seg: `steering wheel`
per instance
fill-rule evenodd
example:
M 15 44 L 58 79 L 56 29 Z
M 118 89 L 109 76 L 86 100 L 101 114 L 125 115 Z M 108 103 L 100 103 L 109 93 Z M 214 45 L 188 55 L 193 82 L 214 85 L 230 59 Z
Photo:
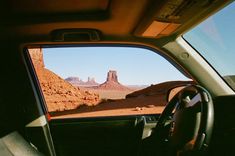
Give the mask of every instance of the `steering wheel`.
M 173 153 L 177 155 L 188 155 L 184 153 L 188 153 L 190 155 L 199 155 L 204 154 L 209 144 L 212 133 L 214 118 L 214 112 L 212 99 L 208 91 L 207 91 L 202 87 L 198 85 L 189 85 L 184 88 L 177 93 L 169 102 L 162 113 L 154 130 L 154 133 L 158 133 L 160 131 L 168 124 L 170 128 L 168 129 L 167 136 L 164 140 L 166 141 L 168 146 L 171 151 L 171 155 Z

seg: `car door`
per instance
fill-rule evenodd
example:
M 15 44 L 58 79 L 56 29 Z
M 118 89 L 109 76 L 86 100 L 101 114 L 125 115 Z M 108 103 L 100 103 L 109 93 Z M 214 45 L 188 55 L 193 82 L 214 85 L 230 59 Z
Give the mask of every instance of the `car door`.
M 43 95 L 41 97 L 46 103 L 42 105 L 47 109 L 50 131 L 57 155 L 128 155 L 138 155 L 141 149 L 141 140 L 151 135 L 152 130 L 156 125 L 159 115 L 164 108 L 167 102 L 167 94 L 170 89 L 180 85 L 194 83 L 191 79 L 185 76 L 163 57 L 154 52 L 144 48 L 133 47 L 118 46 L 94 47 L 58 47 L 34 48 L 28 49 L 33 66 Z

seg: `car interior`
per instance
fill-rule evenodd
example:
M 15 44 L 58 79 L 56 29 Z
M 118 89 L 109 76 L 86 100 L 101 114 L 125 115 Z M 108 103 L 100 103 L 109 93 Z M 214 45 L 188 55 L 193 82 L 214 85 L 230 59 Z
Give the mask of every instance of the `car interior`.
M 0 66 L 1 75 L 0 79 L 2 83 L 0 88 L 0 156 L 35 156 L 39 155 L 60 156 L 70 156 L 74 155 L 85 156 L 99 155 L 104 156 L 112 155 L 117 156 L 121 155 L 126 156 L 185 155 L 235 155 L 235 123 L 235 93 L 221 77 L 182 36 L 184 34 L 209 17 L 232 3 L 232 0 L 221 1 L 217 0 L 139 0 L 134 1 L 120 0 L 94 0 L 48 1 L 44 0 L 32 1 L 24 0 L 18 1 L 14 0 L 0 1 L 0 17 L 1 21 L 0 28 L 1 35 L 0 40 L 1 57 Z M 28 52 L 29 48 L 60 47 L 75 47 L 83 46 L 87 47 L 106 46 L 144 47 L 156 51 L 188 77 L 192 78 L 195 83 L 183 84 L 184 88 L 177 93 L 173 98 L 169 98 L 168 103 L 162 113 L 154 114 L 75 118 L 63 118 L 53 119 L 47 111 L 42 91 Z M 170 89 L 166 93 L 170 93 Z

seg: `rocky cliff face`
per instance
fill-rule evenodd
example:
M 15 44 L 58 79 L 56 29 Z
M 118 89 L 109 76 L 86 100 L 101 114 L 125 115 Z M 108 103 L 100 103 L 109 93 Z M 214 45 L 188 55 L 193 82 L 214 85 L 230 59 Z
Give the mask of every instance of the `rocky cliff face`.
M 129 88 L 119 83 L 118 80 L 117 72 L 115 71 L 111 70 L 107 73 L 107 77 L 105 82 L 97 87 L 96 89 L 110 90 L 114 90 L 125 91 L 130 90 Z
M 31 59 L 33 63 L 36 68 L 44 68 L 45 64 L 44 66 L 43 56 L 42 49 L 40 48 L 32 48 L 30 49 L 29 50 Z
M 45 68 L 44 67 L 43 58 L 43 54 L 41 49 L 29 49 L 29 52 L 37 74 L 40 84 L 42 90 L 44 95 L 47 106 L 49 112 L 60 111 L 75 109 L 82 105 L 86 105 L 91 106 L 95 105 L 99 103 L 99 95 L 88 91 L 82 91 L 77 87 L 72 86 L 72 85 L 51 71 Z

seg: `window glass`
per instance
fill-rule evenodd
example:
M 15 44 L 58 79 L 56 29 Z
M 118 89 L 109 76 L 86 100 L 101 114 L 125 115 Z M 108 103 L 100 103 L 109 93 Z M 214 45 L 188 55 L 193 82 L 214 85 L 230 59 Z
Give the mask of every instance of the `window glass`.
M 233 89 L 235 90 L 235 60 L 234 62 L 235 54 L 234 50 L 235 48 L 235 38 L 234 40 L 235 32 L 235 21 L 234 23 L 235 15 L 235 2 L 229 5 L 203 22 L 190 31 L 184 35 L 184 38 L 207 60 Z
M 187 78 L 172 65 L 161 56 L 147 49 L 132 47 L 69 47 L 63 48 L 58 48 L 28 49 L 46 102 L 46 107 L 53 118 L 95 117 L 98 116 L 117 116 L 143 114 L 154 114 L 161 113 L 167 102 L 166 97 L 169 89 L 180 84 L 192 83 L 192 81 Z

